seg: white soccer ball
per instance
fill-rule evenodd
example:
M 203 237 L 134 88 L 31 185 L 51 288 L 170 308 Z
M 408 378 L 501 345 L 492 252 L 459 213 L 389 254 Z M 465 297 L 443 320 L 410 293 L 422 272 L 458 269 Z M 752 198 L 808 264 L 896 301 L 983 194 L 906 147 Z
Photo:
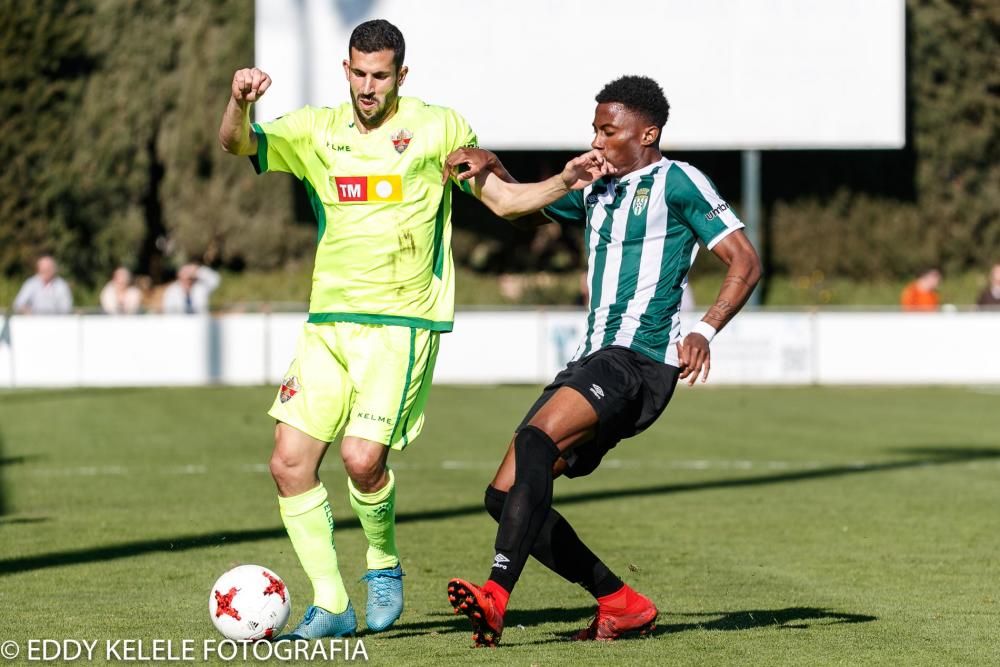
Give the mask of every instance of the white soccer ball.
M 290 613 L 290 596 L 284 581 L 269 569 L 256 565 L 241 565 L 226 572 L 215 582 L 209 597 L 209 609 L 212 622 L 218 631 L 228 639 L 243 641 L 253 641 L 275 637 L 287 623 Z

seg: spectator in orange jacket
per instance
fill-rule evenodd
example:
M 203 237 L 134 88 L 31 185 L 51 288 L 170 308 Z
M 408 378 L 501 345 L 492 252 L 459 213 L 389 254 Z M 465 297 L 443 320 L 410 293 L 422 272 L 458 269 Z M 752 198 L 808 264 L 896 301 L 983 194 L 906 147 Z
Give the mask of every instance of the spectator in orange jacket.
M 901 293 L 900 302 L 903 311 L 928 311 L 937 310 L 940 304 L 938 289 L 943 276 L 938 268 L 930 268 L 922 273 L 913 281 L 907 285 Z

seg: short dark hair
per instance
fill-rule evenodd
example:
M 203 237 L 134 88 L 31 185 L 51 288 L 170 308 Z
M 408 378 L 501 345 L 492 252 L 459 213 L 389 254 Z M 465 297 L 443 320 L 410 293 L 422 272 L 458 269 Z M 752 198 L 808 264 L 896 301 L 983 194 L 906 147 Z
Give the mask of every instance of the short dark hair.
M 598 94 L 595 99 L 599 104 L 617 102 L 631 110 L 642 114 L 651 122 L 662 129 L 668 120 L 669 112 L 669 104 L 662 89 L 657 82 L 647 76 L 625 75 L 607 84 Z
M 349 56 L 352 48 L 364 53 L 372 53 L 384 50 L 392 50 L 394 54 L 393 60 L 397 70 L 402 66 L 405 55 L 405 41 L 400 29 L 384 19 L 377 19 L 363 22 L 353 30 L 349 42 Z

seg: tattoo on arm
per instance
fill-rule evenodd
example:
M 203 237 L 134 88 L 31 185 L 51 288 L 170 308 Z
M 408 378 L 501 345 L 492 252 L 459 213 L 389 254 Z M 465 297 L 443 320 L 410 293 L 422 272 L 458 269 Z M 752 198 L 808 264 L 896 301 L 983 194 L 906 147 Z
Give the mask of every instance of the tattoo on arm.
M 726 323 L 735 313 L 738 309 L 738 306 L 725 299 L 719 299 L 707 312 L 704 319 L 718 322 L 719 326 L 717 328 Z
M 733 276 L 727 276 L 724 280 L 722 284 L 723 288 L 730 284 L 732 285 L 741 286 L 744 288 L 750 288 L 749 282 L 742 276 L 735 275 Z

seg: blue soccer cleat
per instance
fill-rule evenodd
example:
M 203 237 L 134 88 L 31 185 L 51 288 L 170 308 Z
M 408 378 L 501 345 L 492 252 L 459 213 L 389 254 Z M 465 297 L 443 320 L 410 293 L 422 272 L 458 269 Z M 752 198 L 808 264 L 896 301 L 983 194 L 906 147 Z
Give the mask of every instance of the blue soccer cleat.
M 311 606 L 307 609 L 301 623 L 291 632 L 277 637 L 275 641 L 308 639 L 309 640 L 327 637 L 336 637 L 353 636 L 357 629 L 357 622 L 355 612 L 350 601 L 345 611 L 336 614 L 316 606 Z
M 368 581 L 368 595 L 366 609 L 366 623 L 369 630 L 376 632 L 388 629 L 402 614 L 404 603 L 402 578 L 404 574 L 399 564 L 392 568 L 370 570 L 362 579 Z

